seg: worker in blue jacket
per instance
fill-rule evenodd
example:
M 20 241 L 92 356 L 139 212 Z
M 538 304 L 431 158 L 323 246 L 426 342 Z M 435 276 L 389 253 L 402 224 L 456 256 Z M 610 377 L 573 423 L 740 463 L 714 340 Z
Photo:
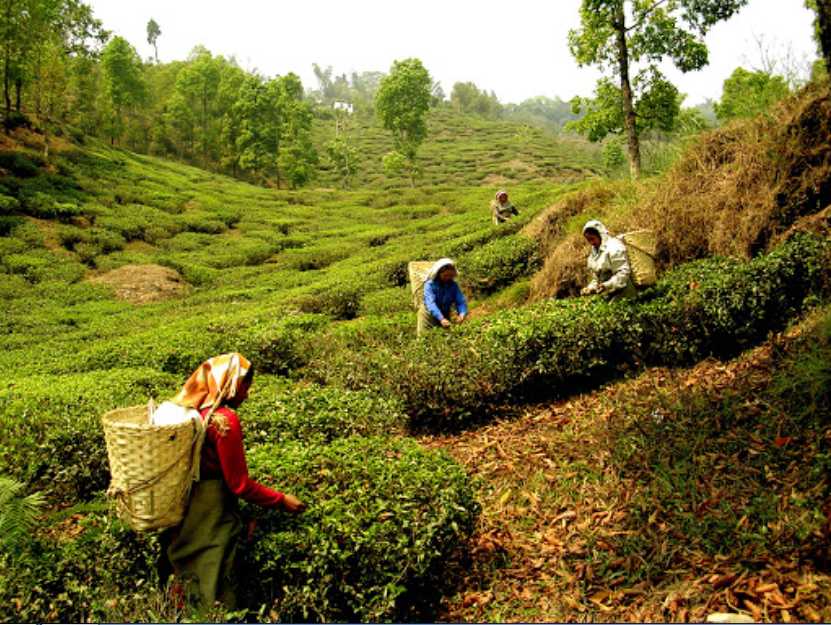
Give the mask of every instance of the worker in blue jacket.
M 467 300 L 455 280 L 458 274 L 452 259 L 444 258 L 434 263 L 425 282 L 422 302 L 419 309 L 417 330 L 418 336 L 423 335 L 428 329 L 436 327 L 448 328 L 451 324 L 450 318 L 451 308 L 455 305 L 458 323 L 463 323 L 468 313 Z

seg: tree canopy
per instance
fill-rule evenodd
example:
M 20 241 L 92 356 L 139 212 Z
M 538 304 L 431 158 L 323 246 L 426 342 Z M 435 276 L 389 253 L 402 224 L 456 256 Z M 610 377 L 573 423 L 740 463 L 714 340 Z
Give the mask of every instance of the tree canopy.
M 739 67 L 724 81 L 723 94 L 720 102 L 715 104 L 715 111 L 719 120 L 723 122 L 735 118 L 750 117 L 766 110 L 773 104 L 788 95 L 789 91 L 787 83 L 783 77 L 775 75 L 762 71 L 750 71 Z
M 569 32 L 569 47 L 579 65 L 595 65 L 611 76 L 600 79 L 593 99 L 575 99 L 575 112 L 587 111 L 586 120 L 573 126 L 596 141 L 611 133 L 626 133 L 631 175 L 636 178 L 640 173 L 640 156 L 639 135 L 645 128 L 669 126 L 681 107 L 678 92 L 658 69 L 658 62 L 668 58 L 683 73 L 699 69 L 708 64 L 708 51 L 703 37 L 714 24 L 731 16 L 746 4 L 748 0 L 583 0 L 580 10 L 580 27 Z M 640 67 L 633 74 L 633 66 Z
M 383 126 L 392 133 L 395 149 L 408 163 L 411 181 L 413 185 L 416 172 L 417 149 L 427 135 L 426 115 L 431 103 L 432 81 L 428 72 L 419 59 L 411 58 L 394 62 L 389 74 L 382 79 L 376 97 L 376 111 Z

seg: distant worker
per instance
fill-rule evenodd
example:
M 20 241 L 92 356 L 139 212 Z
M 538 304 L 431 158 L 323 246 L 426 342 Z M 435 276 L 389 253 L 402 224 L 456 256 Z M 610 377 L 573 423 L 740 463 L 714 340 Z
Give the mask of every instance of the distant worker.
M 461 289 L 455 281 L 458 273 L 452 260 L 444 257 L 432 265 L 424 286 L 423 298 L 418 313 L 417 335 L 422 336 L 428 329 L 438 327 L 448 328 L 451 324 L 450 320 L 451 308 L 455 305 L 459 324 L 464 321 L 468 313 L 467 303 Z
M 596 220 L 591 220 L 584 225 L 583 232 L 584 237 L 592 247 L 587 261 L 587 265 L 593 277 L 592 281 L 581 291 L 581 295 L 602 294 L 609 299 L 627 298 L 636 295 L 636 290 L 631 278 L 631 270 L 625 245 L 621 240 L 610 235 L 606 227 L 600 222 Z
M 492 218 L 494 226 L 508 221 L 511 217 L 519 214 L 519 212 L 509 200 L 506 190 L 499 190 L 496 194 L 495 198 L 491 203 Z

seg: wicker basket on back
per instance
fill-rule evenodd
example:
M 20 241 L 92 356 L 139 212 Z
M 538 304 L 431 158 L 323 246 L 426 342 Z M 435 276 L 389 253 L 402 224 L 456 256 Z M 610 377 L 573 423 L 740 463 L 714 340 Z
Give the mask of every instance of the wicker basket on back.
M 630 265 L 634 284 L 638 287 L 644 287 L 654 285 L 657 278 L 655 260 L 657 245 L 657 238 L 653 230 L 639 230 L 623 234 L 618 237 L 625 244 Z
M 109 411 L 102 419 L 111 473 L 111 483 L 107 494 L 114 499 L 118 516 L 137 531 L 157 530 L 177 525 L 183 518 L 187 505 L 191 487 L 197 474 L 204 429 L 201 420 L 193 419 L 171 425 L 154 425 L 149 422 L 147 405 Z
M 417 310 L 420 306 L 423 296 L 424 285 L 428 278 L 430 270 L 434 263 L 430 261 L 412 261 L 408 263 L 408 274 L 412 296 L 413 305 Z

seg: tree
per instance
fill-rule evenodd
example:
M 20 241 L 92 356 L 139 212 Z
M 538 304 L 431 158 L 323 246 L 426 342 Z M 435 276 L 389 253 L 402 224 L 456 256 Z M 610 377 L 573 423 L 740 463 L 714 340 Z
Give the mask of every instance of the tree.
M 109 34 L 102 29 L 100 21 L 94 19 L 90 8 L 79 0 L 0 0 L 0 47 L 2 54 L 3 92 L 6 118 L 11 114 L 13 97 L 16 112 L 21 112 L 24 92 L 31 83 L 38 84 L 46 61 L 53 62 L 55 50 L 63 57 L 94 54 L 94 47 L 105 40 Z M 41 92 L 35 90 L 36 109 L 41 109 Z
M 634 132 L 638 146 L 640 136 L 644 131 L 654 129 L 670 132 L 674 129 L 676 120 L 683 98 L 676 88 L 656 71 L 639 75 L 632 83 L 633 99 L 633 108 L 636 112 Z M 626 127 L 626 112 L 622 105 L 623 97 L 621 89 L 610 80 L 603 78 L 598 81 L 594 98 L 574 98 L 572 105 L 574 114 L 584 113 L 582 118 L 567 123 L 566 127 L 586 135 L 590 141 L 599 141 L 611 134 L 616 135 L 621 134 Z M 637 176 L 640 171 L 640 155 L 638 150 L 637 163 Z
M 668 102 L 669 84 L 658 71 L 656 63 L 668 56 L 677 68 L 684 72 L 700 69 L 708 63 L 708 53 L 703 37 L 714 24 L 731 16 L 746 4 L 748 0 L 582 0 L 580 11 L 581 27 L 569 33 L 569 48 L 580 66 L 595 64 L 618 78 L 620 104 L 613 104 L 610 89 L 614 87 L 609 78 L 602 79 L 597 88 L 598 95 L 593 104 L 584 99 L 578 100 L 575 107 L 578 111 L 588 104 L 595 119 L 605 118 L 602 124 L 583 128 L 593 128 L 596 134 L 604 127 L 607 133 L 617 131 L 609 122 L 613 119 L 621 121 L 627 137 L 630 172 L 634 178 L 641 174 L 637 99 L 654 103 Z M 645 62 L 647 67 L 632 75 L 632 64 Z M 672 111 L 660 113 L 650 106 L 647 115 L 664 117 Z M 600 109 L 614 105 L 612 109 L 603 114 Z M 632 88 L 640 85 L 640 94 Z
M 356 171 L 357 157 L 357 151 L 350 143 L 345 135 L 341 134 L 327 144 L 326 149 L 326 154 L 335 171 L 340 179 L 343 187 L 348 188 Z
M 147 35 L 147 42 L 154 47 L 154 58 L 156 63 L 159 63 L 158 54 L 157 41 L 159 36 L 161 35 L 161 30 L 159 25 L 152 17 L 148 22 L 146 27 Z
M 815 36 L 820 53 L 824 60 L 826 71 L 826 75 L 831 75 L 831 0 L 806 0 L 806 6 L 811 9 L 816 13 L 815 26 Z
M 115 144 L 117 139 L 124 133 L 124 115 L 131 107 L 144 103 L 146 94 L 146 88 L 141 71 L 141 61 L 136 51 L 124 38 L 116 36 L 108 44 L 103 51 L 101 60 L 104 84 L 104 101 L 109 113 L 108 127 L 111 144 Z
M 390 74 L 382 79 L 376 97 L 376 111 L 384 127 L 392 133 L 395 150 L 405 159 L 408 165 L 411 185 L 415 186 L 417 150 L 427 134 L 426 115 L 430 105 L 432 81 L 428 72 L 419 59 L 412 58 L 401 61 L 394 61 Z
M 202 156 L 202 163 L 204 167 L 208 167 L 212 154 L 218 144 L 218 128 L 213 125 L 213 109 L 220 84 L 221 72 L 219 57 L 214 58 L 208 50 L 201 46 L 197 46 L 191 53 L 188 62 L 177 76 L 176 85 L 176 92 L 187 102 L 194 114 L 199 120 L 199 131 L 195 138 Z
M 280 128 L 278 91 L 273 84 L 267 84 L 260 76 L 249 75 L 242 84 L 238 98 L 230 114 L 232 118 L 228 125 L 236 130 L 228 138 L 233 138 L 236 159 L 241 169 L 262 177 L 275 168 L 279 145 Z
M 787 96 L 789 92 L 788 85 L 783 77 L 767 73 L 763 71 L 749 71 L 739 67 L 724 81 L 722 98 L 720 102 L 715 105 L 715 111 L 719 121 L 724 122 L 735 118 L 750 117 L 766 110 L 773 104 Z
M 299 77 L 293 72 L 272 81 L 277 92 L 277 102 L 279 109 L 279 126 L 280 140 L 278 144 L 277 175 L 278 188 L 280 183 L 280 173 L 284 173 L 292 188 L 296 188 L 307 183 L 313 176 L 317 162 L 317 154 L 310 137 L 312 115 L 309 106 L 303 99 L 303 88 Z

